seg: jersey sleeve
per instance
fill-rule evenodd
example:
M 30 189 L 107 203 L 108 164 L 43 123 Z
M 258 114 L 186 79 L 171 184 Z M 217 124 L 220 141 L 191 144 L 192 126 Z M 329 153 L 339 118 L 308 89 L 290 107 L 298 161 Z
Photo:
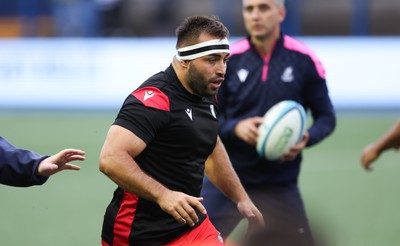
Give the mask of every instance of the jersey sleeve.
M 169 98 L 162 92 L 156 88 L 145 87 L 134 92 L 128 96 L 120 110 L 119 114 L 113 124 L 121 126 L 129 130 L 143 140 L 146 144 L 150 143 L 157 133 L 169 120 L 169 115 L 168 113 L 170 109 L 169 102 Z
M 329 94 L 325 76 L 325 73 L 321 74 L 322 73 L 318 70 L 322 70 L 322 65 L 319 60 L 316 63 L 315 59 L 310 59 L 308 65 L 308 66 L 305 70 L 307 71 L 306 76 L 307 83 L 304 91 L 305 103 L 310 110 L 313 118 L 313 123 L 309 129 L 308 129 L 310 136 L 307 146 L 311 146 L 317 144 L 333 132 L 335 128 L 336 124 L 336 119 L 335 110 Z
M 318 143 L 334 131 L 336 123 L 336 118 L 334 108 L 328 93 L 328 88 L 326 82 L 326 74 L 325 69 L 321 61 L 317 56 L 316 53 L 303 43 L 286 35 L 284 37 L 284 45 L 286 49 L 300 53 L 300 60 L 302 61 L 301 69 L 305 74 L 304 103 L 306 107 L 310 109 L 313 119 L 313 124 L 308 130 L 310 137 L 307 146 L 311 146 Z
M 6 140 L 0 136 L 0 183 L 7 185 L 21 187 L 25 187 L 35 185 L 41 185 L 47 181 L 48 177 L 39 176 L 35 173 L 39 165 L 42 160 L 49 156 L 43 156 L 29 150 L 22 149 L 16 147 Z

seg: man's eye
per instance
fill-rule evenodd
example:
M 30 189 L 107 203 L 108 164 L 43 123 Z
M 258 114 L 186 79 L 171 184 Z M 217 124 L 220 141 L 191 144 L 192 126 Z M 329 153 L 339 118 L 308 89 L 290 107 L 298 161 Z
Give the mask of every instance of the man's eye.
M 261 5 L 259 8 L 259 9 L 261 12 L 265 12 L 265 11 L 269 10 L 270 7 L 267 5 Z
M 253 10 L 253 8 L 251 7 L 246 7 L 245 10 L 247 13 L 251 13 Z

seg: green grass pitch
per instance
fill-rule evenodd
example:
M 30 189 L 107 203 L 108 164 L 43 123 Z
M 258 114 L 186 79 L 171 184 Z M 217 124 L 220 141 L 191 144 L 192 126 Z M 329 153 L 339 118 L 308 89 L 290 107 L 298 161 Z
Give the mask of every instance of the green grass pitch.
M 98 171 L 98 156 L 108 129 L 118 111 L 108 111 L 0 110 L 0 134 L 18 147 L 30 149 L 42 154 L 52 154 L 63 148 L 71 147 L 85 150 L 87 159 L 83 162 L 76 162 L 83 169 L 78 172 L 64 172 L 50 178 L 44 185 L 27 188 L 17 188 L 0 185 L 0 245 L 17 246 L 23 245 L 58 246 L 82 245 L 89 246 L 100 245 L 100 237 L 103 214 L 111 198 L 115 185 Z M 304 161 L 300 177 L 300 186 L 311 223 L 315 231 L 329 242 L 329 246 L 392 246 L 400 244 L 400 214 L 397 210 L 400 206 L 400 198 L 398 190 L 400 186 L 400 154 L 393 151 L 387 152 L 376 162 L 372 173 L 367 173 L 361 168 L 359 160 L 362 148 L 386 132 L 398 117 L 398 112 L 375 112 L 339 111 L 337 128 L 333 135 L 320 144 L 304 151 Z

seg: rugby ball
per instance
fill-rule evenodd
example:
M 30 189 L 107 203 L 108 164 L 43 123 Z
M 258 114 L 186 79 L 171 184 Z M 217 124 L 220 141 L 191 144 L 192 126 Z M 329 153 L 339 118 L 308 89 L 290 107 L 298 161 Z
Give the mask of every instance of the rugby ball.
M 256 148 L 259 155 L 271 161 L 276 161 L 291 147 L 301 141 L 303 135 L 306 127 L 306 114 L 304 109 L 301 104 L 291 100 L 285 100 L 276 104 L 266 112 L 263 118 L 263 122 L 258 129 L 258 135 Z

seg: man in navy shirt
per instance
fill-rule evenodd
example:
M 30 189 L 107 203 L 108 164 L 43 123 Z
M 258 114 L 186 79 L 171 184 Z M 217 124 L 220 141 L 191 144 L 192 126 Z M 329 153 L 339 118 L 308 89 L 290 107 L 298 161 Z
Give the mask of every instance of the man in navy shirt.
M 80 167 L 69 163 L 68 162 L 79 160 L 85 160 L 84 151 L 73 149 L 65 149 L 52 156 L 43 156 L 29 150 L 18 148 L 13 145 L 4 138 L 0 137 L 0 183 L 3 184 L 12 186 L 25 187 L 35 185 L 40 185 L 46 182 L 49 176 L 63 170 L 80 170 Z
M 239 177 L 252 199 L 263 214 L 267 226 L 274 227 L 278 224 L 299 224 L 294 228 L 303 237 L 307 238 L 311 241 L 312 237 L 300 193 L 297 185 L 303 149 L 316 144 L 333 132 L 336 123 L 335 112 L 329 96 L 325 78 L 325 72 L 321 63 L 314 53 L 305 44 L 280 32 L 280 24 L 284 19 L 285 15 L 284 0 L 243 0 L 243 13 L 244 23 L 249 36 L 232 45 L 225 81 L 218 92 L 219 112 L 219 133 Z M 269 108 L 282 100 L 294 100 L 301 104 L 312 115 L 313 123 L 305 133 L 301 141 L 282 156 L 280 160 L 275 162 L 269 161 L 257 154 L 255 147 L 258 133 L 258 127 L 262 121 L 262 117 Z M 234 210 L 235 206 L 205 178 L 202 194 L 205 199 L 204 205 L 208 211 L 211 220 L 224 237 L 228 235 L 242 217 Z

